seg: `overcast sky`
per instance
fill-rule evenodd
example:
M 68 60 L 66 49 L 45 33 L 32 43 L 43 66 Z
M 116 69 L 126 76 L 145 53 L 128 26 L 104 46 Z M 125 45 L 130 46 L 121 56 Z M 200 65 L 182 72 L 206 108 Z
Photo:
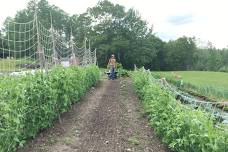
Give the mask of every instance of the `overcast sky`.
M 228 46 L 228 0 L 109 0 L 114 3 L 118 3 L 125 6 L 128 9 L 132 7 L 139 11 L 143 19 L 147 20 L 149 24 L 154 25 L 154 31 L 158 36 L 164 40 L 176 39 L 177 38 L 184 35 L 189 36 L 194 36 L 204 41 L 211 41 L 216 47 L 221 48 Z M 50 4 L 53 4 L 61 8 L 65 11 L 71 15 L 85 12 L 88 7 L 93 7 L 99 0 L 48 0 Z M 11 16 L 15 15 L 18 10 L 25 8 L 29 0 L 1 0 L 0 11 L 0 24 L 2 24 L 7 16 Z

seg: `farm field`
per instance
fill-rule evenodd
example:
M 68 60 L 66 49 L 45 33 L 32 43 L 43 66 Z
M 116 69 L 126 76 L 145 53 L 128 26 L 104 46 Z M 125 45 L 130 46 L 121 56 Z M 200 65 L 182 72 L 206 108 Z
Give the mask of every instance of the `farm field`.
M 228 99 L 228 73 L 220 72 L 197 71 L 176 71 L 174 72 L 170 71 L 168 72 L 153 72 L 153 74 L 157 77 L 164 77 L 170 82 L 178 86 L 180 85 L 180 80 L 183 80 L 183 89 L 184 89 L 195 92 L 213 99 L 218 100 L 223 100 L 227 101 Z
M 80 2 L 72 1 L 62 4 L 54 0 L 21 0 L 11 4 L 10 0 L 2 0 L 0 7 L 0 145 L 0 152 L 228 152 L 228 48 L 226 36 L 226 20 L 217 20 L 225 17 L 228 11 L 225 7 L 227 3 L 214 0 L 207 1 L 207 5 L 194 1 L 169 1 L 163 2 L 151 0 L 145 3 L 128 1 L 118 3 L 113 0 L 97 0 Z M 25 8 L 14 8 L 19 4 Z M 165 8 L 166 5 L 172 9 Z

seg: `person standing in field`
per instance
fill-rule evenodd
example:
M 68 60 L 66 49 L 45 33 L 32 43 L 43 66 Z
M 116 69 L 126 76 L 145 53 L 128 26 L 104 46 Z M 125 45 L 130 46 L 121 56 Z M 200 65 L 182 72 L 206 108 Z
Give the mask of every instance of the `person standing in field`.
M 109 58 L 108 66 L 110 70 L 109 78 L 113 80 L 114 80 L 115 76 L 116 62 L 116 60 L 114 54 L 112 54 L 110 60 Z

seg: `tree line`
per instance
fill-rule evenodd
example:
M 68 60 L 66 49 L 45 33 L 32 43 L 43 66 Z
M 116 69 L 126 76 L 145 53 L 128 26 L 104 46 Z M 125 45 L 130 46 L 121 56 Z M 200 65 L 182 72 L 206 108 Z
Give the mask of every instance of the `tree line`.
M 90 38 L 91 48 L 97 48 L 97 57 L 99 66 L 104 67 L 106 66 L 108 59 L 111 54 L 115 54 L 118 61 L 127 69 L 132 69 L 135 63 L 138 67 L 144 66 L 146 68 L 153 70 L 200 70 L 223 71 L 228 71 L 228 48 L 221 49 L 217 49 L 211 45 L 204 48 L 200 48 L 197 46 L 195 38 L 183 36 L 177 39 L 166 42 L 160 39 L 154 32 L 152 27 L 140 16 L 139 12 L 131 8 L 127 10 L 125 7 L 118 4 L 114 4 L 107 0 L 99 1 L 96 6 L 89 8 L 83 14 L 75 14 L 71 16 L 63 10 L 56 6 L 49 4 L 47 0 L 31 0 L 25 9 L 17 12 L 17 14 L 12 18 L 8 17 L 0 33 L 3 38 L 8 29 L 6 27 L 10 22 L 8 21 L 23 22 L 27 22 L 33 19 L 36 9 L 38 18 L 45 27 L 49 29 L 51 26 L 51 16 L 52 20 L 53 26 L 58 32 L 61 35 L 68 41 L 72 35 L 78 46 L 83 46 L 85 37 Z M 6 48 L 8 44 L 0 43 L 0 57 L 2 57 L 2 52 L 1 48 Z M 81 5 L 79 4 L 74 8 L 76 9 Z

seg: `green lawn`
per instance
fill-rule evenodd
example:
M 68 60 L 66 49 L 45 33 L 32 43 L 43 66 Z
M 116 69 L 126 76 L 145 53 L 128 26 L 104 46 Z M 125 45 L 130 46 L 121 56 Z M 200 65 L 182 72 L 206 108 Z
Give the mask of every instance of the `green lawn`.
M 168 81 L 169 81 L 177 85 L 180 81 L 180 79 L 182 79 L 184 83 L 183 82 L 184 86 L 182 86 L 186 89 L 189 89 L 196 92 L 206 96 L 210 97 L 210 98 L 227 100 L 228 98 L 228 73 L 218 72 L 195 71 L 177 71 L 173 72 L 169 71 L 171 72 L 153 72 L 155 76 L 164 77 L 166 77 Z
M 34 61 L 22 59 L 16 59 L 18 60 L 12 59 L 0 59 L 0 72 L 6 72 L 19 71 L 21 70 L 19 66 L 17 65 L 28 63 L 33 63 Z

